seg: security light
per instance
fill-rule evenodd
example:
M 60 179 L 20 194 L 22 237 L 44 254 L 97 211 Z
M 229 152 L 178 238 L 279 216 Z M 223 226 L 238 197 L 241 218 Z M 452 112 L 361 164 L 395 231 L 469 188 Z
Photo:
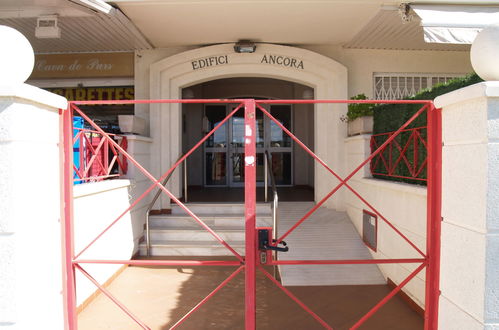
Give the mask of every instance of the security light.
M 254 53 L 256 49 L 256 45 L 253 43 L 249 41 L 238 41 L 234 46 L 234 51 L 237 53 Z

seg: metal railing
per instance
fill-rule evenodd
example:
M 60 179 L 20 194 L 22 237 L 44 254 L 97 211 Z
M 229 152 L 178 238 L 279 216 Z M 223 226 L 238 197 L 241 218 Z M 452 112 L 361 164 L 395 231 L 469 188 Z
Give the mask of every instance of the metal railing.
M 277 240 L 278 220 L 278 196 L 275 179 L 269 154 L 267 150 L 265 150 L 264 155 L 265 161 L 264 172 L 265 198 L 265 202 L 269 201 L 268 200 L 268 193 L 267 195 L 268 187 L 268 174 L 270 171 L 271 182 L 271 186 L 273 194 L 272 213 L 273 228 L 272 235 L 272 240 Z M 277 251 L 274 251 L 275 255 L 275 258 L 277 258 Z
M 427 182 L 427 169 L 428 159 L 427 154 L 428 150 L 427 143 L 427 127 L 416 127 L 418 128 L 405 129 L 398 132 L 398 136 L 382 148 L 373 158 L 370 163 L 370 170 L 372 175 L 387 179 L 392 178 L 413 180 L 423 182 Z M 371 153 L 375 152 L 386 141 L 390 139 L 396 132 L 386 132 L 388 133 L 375 134 L 370 137 Z
M 98 131 L 81 128 L 73 128 L 73 159 L 73 180 L 75 184 L 89 182 L 101 181 L 106 179 L 118 177 L 127 173 L 128 166 L 126 157 Z M 127 140 L 126 136 L 113 134 L 107 133 L 114 141 L 118 141 L 120 147 L 127 151 Z
M 146 219 L 145 223 L 146 229 L 145 227 L 146 233 L 146 255 L 150 257 L 150 223 L 149 219 L 151 210 L 161 194 L 163 190 L 159 189 L 158 190 L 146 210 Z M 183 161 L 183 165 L 184 171 L 183 170 L 184 192 L 184 203 L 187 203 L 187 172 L 188 174 L 187 167 L 187 158 Z M 173 171 L 162 181 L 161 185 L 165 187 L 174 172 Z M 177 160 L 177 163 L 183 156 L 182 154 Z

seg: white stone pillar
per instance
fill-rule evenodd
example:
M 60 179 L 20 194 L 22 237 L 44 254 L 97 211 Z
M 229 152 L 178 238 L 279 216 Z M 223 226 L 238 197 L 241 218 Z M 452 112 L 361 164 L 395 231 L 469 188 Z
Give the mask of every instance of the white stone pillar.
M 436 106 L 442 108 L 443 151 L 442 208 L 443 221 L 442 226 L 441 274 L 440 284 L 441 292 L 439 315 L 439 329 L 471 330 L 476 329 L 499 329 L 499 81 L 481 83 L 458 90 L 439 97 L 435 101 Z
M 64 322 L 63 307 L 62 284 L 61 227 L 60 153 L 59 148 L 59 108 L 67 108 L 66 99 L 56 95 L 25 84 L 20 84 L 15 87 L 0 87 L 0 328 L 13 329 L 38 329 L 42 328 L 63 329 Z

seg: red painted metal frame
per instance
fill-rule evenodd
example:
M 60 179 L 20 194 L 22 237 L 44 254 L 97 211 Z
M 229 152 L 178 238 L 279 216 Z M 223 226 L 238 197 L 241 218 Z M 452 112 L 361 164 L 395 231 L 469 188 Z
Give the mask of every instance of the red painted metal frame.
M 256 253 L 257 249 L 256 232 L 256 131 L 256 117 L 255 100 L 244 100 L 245 108 L 245 153 L 244 157 L 245 171 L 245 263 L 246 267 L 245 272 L 245 329 L 256 329 Z
M 230 276 L 180 320 L 175 324 L 174 329 L 244 269 L 245 273 L 245 328 L 248 330 L 256 328 L 256 272 L 257 268 L 322 325 L 328 329 L 333 329 L 261 267 L 257 258 L 256 223 L 256 168 L 255 112 L 257 108 L 270 118 L 299 145 L 341 182 L 277 241 L 280 242 L 303 222 L 329 198 L 343 186 L 350 190 L 357 197 L 376 215 L 420 254 L 422 258 L 354 260 L 271 260 L 268 265 L 363 264 L 421 263 L 412 273 L 356 323 L 351 329 L 358 328 L 424 268 L 426 268 L 426 294 L 425 329 L 437 329 L 439 288 L 441 181 L 441 124 L 440 109 L 436 109 L 430 101 L 413 100 L 409 101 L 332 100 L 218 100 L 205 99 L 201 100 L 133 100 L 111 101 L 85 101 L 71 102 L 67 111 L 62 111 L 64 164 L 63 162 L 64 220 L 62 228 L 64 239 L 64 291 L 67 329 L 77 329 L 75 306 L 75 269 L 78 269 L 140 326 L 145 329 L 149 329 L 108 292 L 97 283 L 79 264 L 89 264 L 168 265 L 199 266 L 240 266 Z M 245 109 L 245 215 L 246 240 L 245 258 L 242 257 L 160 183 L 168 175 L 176 169 L 195 149 L 199 147 L 243 105 Z M 80 104 L 139 104 L 175 103 L 233 103 L 240 104 L 231 113 L 158 179 L 154 178 L 119 145 L 88 118 L 76 105 Z M 343 179 L 259 104 L 281 104 L 283 103 L 293 104 L 398 103 L 422 104 L 424 106 L 353 171 Z M 155 187 L 159 188 L 237 257 L 238 261 L 158 260 L 98 260 L 78 259 L 81 255 Z M 117 150 L 153 182 L 149 188 L 100 234 L 75 256 L 73 245 L 73 209 L 72 182 L 73 166 L 72 111 L 76 111 L 86 120 Z M 349 180 L 364 166 L 380 153 L 388 145 L 418 116 L 427 111 L 428 125 L 428 191 L 427 238 L 425 254 L 348 184 Z
M 420 143 L 426 149 L 428 148 L 427 144 L 421 133 L 422 131 L 427 129 L 427 127 L 419 127 L 401 131 L 400 133 L 411 133 L 403 147 L 402 147 L 399 142 L 395 139 L 373 158 L 370 165 L 370 170 L 372 175 L 376 175 L 383 176 L 408 179 L 422 181 L 427 181 L 427 179 L 420 177 L 427 166 L 428 158 L 424 159 L 420 164 L 419 155 L 419 147 Z M 395 132 L 389 132 L 373 135 L 372 135 L 370 140 L 371 152 L 373 152 L 380 147 L 379 138 L 388 138 Z M 410 172 L 411 176 L 396 175 L 397 168 L 402 161 Z M 394 162 L 392 150 L 394 146 L 399 151 L 399 155 Z M 409 161 L 408 157 L 411 158 L 408 154 L 410 145 L 412 145 L 412 159 Z M 383 165 L 382 172 L 376 171 L 379 165 Z M 388 149 L 388 160 L 385 158 L 385 153 Z
M 97 131 L 79 128 L 73 128 L 79 132 L 73 137 L 73 144 L 78 146 L 80 155 L 79 162 L 79 168 L 73 165 L 75 176 L 74 182 L 87 182 L 100 181 L 109 178 L 118 177 L 127 173 L 127 161 L 116 149 L 113 145 L 110 145 L 109 140 L 105 138 Z M 126 136 L 119 136 L 120 140 L 119 145 L 123 150 L 127 150 L 127 140 Z M 110 174 L 116 162 L 118 164 L 119 174 Z M 109 133 L 107 135 L 116 139 L 118 135 Z M 94 148 L 94 138 L 98 139 L 98 144 Z M 113 157 L 109 160 L 109 150 L 111 150 Z

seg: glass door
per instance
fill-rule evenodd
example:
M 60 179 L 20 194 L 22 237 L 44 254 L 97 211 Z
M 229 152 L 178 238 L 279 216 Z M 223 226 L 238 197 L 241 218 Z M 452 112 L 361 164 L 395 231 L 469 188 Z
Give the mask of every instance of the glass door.
M 231 117 L 229 121 L 220 128 L 204 143 L 204 185 L 209 186 L 218 186 L 243 187 L 245 178 L 244 167 L 244 136 L 245 132 L 244 119 L 244 109 L 240 109 Z M 293 185 L 292 174 L 292 140 L 283 130 L 260 111 L 256 111 L 256 147 L 257 159 L 256 176 L 258 186 L 264 186 L 264 151 L 268 150 L 271 158 L 272 169 L 278 186 L 289 186 Z M 203 131 L 208 132 L 224 119 L 226 115 L 232 111 L 236 105 L 209 105 L 205 105 L 205 115 L 203 121 Z M 292 126 L 292 113 L 290 105 L 264 105 L 263 107 L 285 127 L 290 130 Z
M 273 173 L 276 181 L 276 184 L 282 186 L 290 186 L 293 184 L 292 147 L 292 138 L 287 134 L 273 121 L 266 117 L 268 119 L 266 139 L 266 145 L 270 155 Z M 270 114 L 281 123 L 288 130 L 292 131 L 292 116 L 291 105 L 270 105 Z
M 228 143 L 227 134 L 228 132 L 227 123 L 226 123 L 216 131 L 208 139 L 204 145 L 204 160 L 205 164 L 204 169 L 204 184 L 207 186 L 227 186 L 227 163 Z M 203 118 L 203 132 L 209 132 L 217 125 L 226 117 L 226 105 L 205 105 L 205 115 Z
M 244 174 L 244 136 L 245 132 L 244 121 L 244 109 L 239 109 L 233 116 L 230 121 L 229 130 L 229 160 L 230 178 L 229 185 L 232 187 L 240 187 L 244 186 L 245 175 Z M 256 111 L 256 126 L 257 130 L 256 134 L 257 160 L 256 159 L 257 184 L 263 184 L 264 176 L 263 158 L 264 146 L 264 120 L 262 111 Z M 231 105 L 229 108 L 229 112 L 233 110 L 235 106 Z

